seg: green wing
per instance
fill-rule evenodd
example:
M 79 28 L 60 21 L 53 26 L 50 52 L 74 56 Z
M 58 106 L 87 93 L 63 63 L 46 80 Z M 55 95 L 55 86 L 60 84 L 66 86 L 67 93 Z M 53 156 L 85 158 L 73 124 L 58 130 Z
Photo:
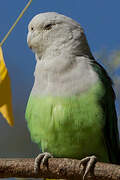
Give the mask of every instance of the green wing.
M 115 106 L 115 95 L 114 91 L 112 87 L 112 81 L 105 70 L 104 69 L 104 68 L 95 61 L 93 61 L 93 66 L 95 70 L 99 75 L 100 78 L 103 83 L 106 90 L 104 97 L 102 98 L 100 103 L 101 103 L 102 106 L 106 116 L 106 120 L 104 130 L 104 134 L 106 143 L 109 156 L 109 159 L 111 163 L 120 164 L 120 153 L 119 136 L 117 122 L 117 116 Z

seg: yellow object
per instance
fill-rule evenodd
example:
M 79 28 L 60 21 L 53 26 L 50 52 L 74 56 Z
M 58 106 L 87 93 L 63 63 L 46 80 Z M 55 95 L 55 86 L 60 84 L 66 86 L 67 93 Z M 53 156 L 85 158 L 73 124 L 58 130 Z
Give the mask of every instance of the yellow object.
M 24 14 L 25 12 L 32 2 L 32 0 L 29 0 L 29 1 L 18 17 L 17 19 L 8 32 L 5 36 L 0 44 L 0 111 L 5 119 L 6 119 L 9 125 L 12 126 L 14 125 L 14 121 L 12 107 L 12 97 L 11 93 L 10 78 L 5 64 L 3 55 L 2 50 L 2 46 L 10 34 L 17 24 Z
M 14 122 L 13 118 L 12 103 L 12 97 L 11 93 L 10 80 L 6 66 L 4 60 L 1 46 L 0 49 L 0 112 L 1 112 L 3 116 L 7 121 L 10 126 L 13 126 Z

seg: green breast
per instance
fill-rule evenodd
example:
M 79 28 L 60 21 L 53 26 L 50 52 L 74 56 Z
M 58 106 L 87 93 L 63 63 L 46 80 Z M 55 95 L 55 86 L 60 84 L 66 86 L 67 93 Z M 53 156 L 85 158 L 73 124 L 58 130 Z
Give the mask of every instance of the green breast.
M 108 162 L 108 157 L 105 143 L 104 138 L 103 130 L 105 121 L 105 115 L 99 102 L 103 96 L 104 92 L 104 88 L 103 88 L 101 83 L 98 83 L 88 91 L 78 96 L 64 97 L 46 96 L 42 97 L 37 95 L 31 95 L 28 102 L 26 113 L 26 118 L 28 123 L 28 127 L 30 131 L 33 142 L 34 140 L 40 146 L 42 147 L 42 151 L 47 151 L 51 153 L 56 157 L 68 157 L 80 159 L 86 156 L 91 155 L 95 155 L 102 161 Z

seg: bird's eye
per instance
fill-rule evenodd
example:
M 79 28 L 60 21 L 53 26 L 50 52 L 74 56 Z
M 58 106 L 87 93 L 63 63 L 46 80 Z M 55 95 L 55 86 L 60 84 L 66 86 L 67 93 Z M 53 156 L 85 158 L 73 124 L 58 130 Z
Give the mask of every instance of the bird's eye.
M 46 30 L 50 30 L 51 29 L 53 24 L 48 24 L 43 28 Z
M 34 29 L 33 25 L 32 27 L 31 25 L 31 31 L 35 30 Z

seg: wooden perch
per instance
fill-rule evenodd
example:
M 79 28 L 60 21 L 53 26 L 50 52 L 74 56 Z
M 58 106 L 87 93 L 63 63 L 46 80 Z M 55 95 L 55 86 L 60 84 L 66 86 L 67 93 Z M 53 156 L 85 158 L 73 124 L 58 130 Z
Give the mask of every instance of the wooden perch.
M 84 170 L 83 166 L 79 167 L 80 165 L 80 161 L 78 160 L 62 158 L 50 158 L 48 161 L 48 167 L 42 166 L 41 164 L 39 173 L 37 174 L 34 173 L 34 159 L 0 159 L 0 178 L 18 177 L 21 178 L 43 178 L 70 179 L 80 179 L 78 180 L 82 179 L 82 177 Z M 95 165 L 94 172 L 91 172 L 86 179 L 87 180 L 120 180 L 120 166 L 111 164 L 97 162 Z

